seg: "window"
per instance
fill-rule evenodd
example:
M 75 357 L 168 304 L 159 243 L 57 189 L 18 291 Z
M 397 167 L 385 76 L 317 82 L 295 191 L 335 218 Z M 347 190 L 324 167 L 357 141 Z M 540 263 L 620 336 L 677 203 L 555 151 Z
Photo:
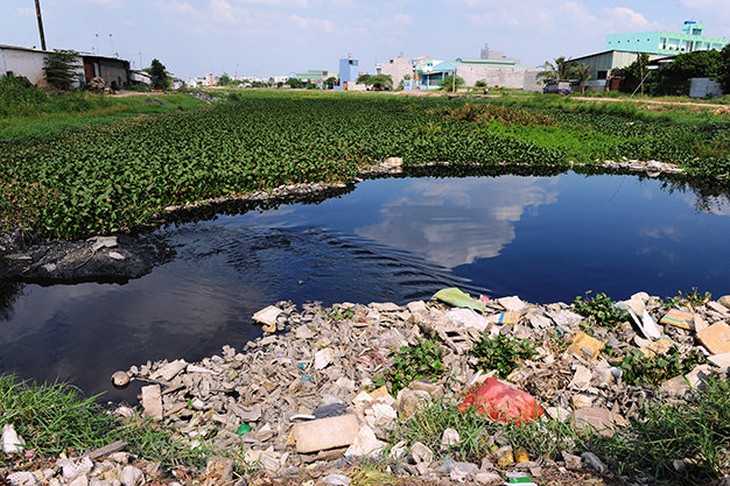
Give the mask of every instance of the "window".
M 603 80 L 607 79 L 607 77 L 608 71 L 602 70 L 604 71 L 597 71 L 597 78 L 595 78 L 599 80 Z

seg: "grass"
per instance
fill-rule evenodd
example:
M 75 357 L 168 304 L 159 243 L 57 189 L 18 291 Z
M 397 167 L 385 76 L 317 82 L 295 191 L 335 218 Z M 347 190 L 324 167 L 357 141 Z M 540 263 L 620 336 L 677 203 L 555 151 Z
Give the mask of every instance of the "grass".
M 717 378 L 707 380 L 704 388 L 695 391 L 687 403 L 645 403 L 630 420 L 630 426 L 617 430 L 613 437 L 604 437 L 589 429 L 578 432 L 568 424 L 545 417 L 538 421 L 523 425 L 509 424 L 491 420 L 470 408 L 461 413 L 456 404 L 446 401 L 433 402 L 419 413 L 402 422 L 392 435 L 391 443 L 402 440 L 411 445 L 418 440 L 433 450 L 437 459 L 451 459 L 480 463 L 481 459 L 490 455 L 497 445 L 510 444 L 512 448 L 525 447 L 532 460 L 545 459 L 559 460 L 562 451 L 578 454 L 585 451 L 592 451 L 609 464 L 613 475 L 667 482 L 674 484 L 703 484 L 730 472 L 730 382 Z M 446 428 L 454 428 L 459 434 L 462 442 L 448 448 L 441 447 L 441 436 Z M 680 471 L 673 465 L 675 460 L 683 460 L 687 467 Z
M 658 480 L 667 480 L 682 484 L 698 484 L 727 474 L 730 469 L 730 381 L 714 378 L 707 382 L 704 389 L 695 392 L 688 403 L 646 405 L 636 418 L 630 418 L 632 426 L 618 431 L 612 438 L 596 437 L 592 442 L 591 447 L 604 458 L 618 475 L 643 475 Z M 685 461 L 686 469 L 678 471 L 674 464 L 674 460 Z
M 173 111 L 189 110 L 202 105 L 203 102 L 188 94 L 161 94 L 119 97 L 86 93 L 76 93 L 65 95 L 52 95 L 51 100 L 55 99 L 63 100 L 64 96 L 68 97 L 64 102 L 56 101 L 43 105 L 41 109 L 14 112 L 10 114 L 0 115 L 0 146 L 11 144 L 32 144 L 51 141 L 67 133 L 91 127 L 107 125 L 126 118 L 147 115 L 153 115 Z
M 77 388 L 62 383 L 46 384 L 18 381 L 11 375 L 0 376 L 0 426 L 11 423 L 25 441 L 27 450 L 35 450 L 42 457 L 51 457 L 72 450 L 80 454 L 109 444 L 118 440 L 127 441 L 129 451 L 147 459 L 161 462 L 166 468 L 181 465 L 204 468 L 208 457 L 215 455 L 235 455 L 237 451 L 218 451 L 205 441 L 195 448 L 182 442 L 174 436 L 173 432 L 153 423 L 149 419 L 135 418 L 124 422 L 111 414 L 96 402 L 97 396 L 84 398 Z M 8 460 L 0 450 L 0 464 Z

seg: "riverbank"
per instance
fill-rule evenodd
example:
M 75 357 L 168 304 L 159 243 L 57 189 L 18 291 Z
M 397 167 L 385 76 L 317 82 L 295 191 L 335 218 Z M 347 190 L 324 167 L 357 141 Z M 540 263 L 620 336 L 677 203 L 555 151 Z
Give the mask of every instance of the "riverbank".
M 22 470 L 33 472 L 26 464 L 46 465 L 34 471 L 67 484 L 81 477 L 114 480 L 125 474 L 160 483 L 263 484 L 443 484 L 456 481 L 472 484 L 500 484 L 511 477 L 529 477 L 537 484 L 619 484 L 623 481 L 668 480 L 677 484 L 715 484 L 730 472 L 730 389 L 726 380 L 730 364 L 730 295 L 716 301 L 694 291 L 664 300 L 639 293 L 617 306 L 604 295 L 589 295 L 569 304 L 534 305 L 514 297 L 476 300 L 452 291 L 438 294 L 430 302 L 412 302 L 403 307 L 388 303 L 364 305 L 345 303 L 326 308 L 314 303 L 299 309 L 283 301 L 254 315 L 267 333 L 264 337 L 194 363 L 177 360 L 140 364 L 114 376 L 120 385 L 130 379 L 144 383 L 140 405 L 116 407 L 115 415 L 137 423 L 142 414 L 172 434 L 179 451 L 198 451 L 197 468 L 139 453 L 134 440 L 94 454 L 92 459 L 76 459 L 83 449 L 70 456 L 75 468 L 54 458 L 38 462 L 6 455 L 5 475 Z M 534 397 L 540 409 L 499 412 L 519 420 L 505 423 L 457 406 L 484 383 L 493 383 L 492 376 Z M 18 431 L 33 448 L 34 426 L 13 420 Z
M 518 166 L 510 164 L 489 168 L 480 164 L 455 166 L 449 163 L 425 164 L 418 166 L 404 166 L 403 158 L 391 157 L 379 163 L 361 168 L 356 177 L 346 183 L 313 183 L 284 185 L 273 189 L 206 199 L 163 208 L 154 223 L 150 222 L 148 231 L 136 235 L 117 233 L 107 236 L 96 236 L 80 240 L 63 240 L 34 237 L 18 229 L 0 234 L 0 279 L 8 281 L 43 284 L 93 282 L 124 282 L 148 274 L 153 268 L 174 258 L 175 252 L 164 239 L 155 235 L 154 230 L 162 226 L 214 218 L 219 214 L 238 214 L 250 211 L 275 208 L 284 204 L 313 203 L 339 196 L 353 190 L 364 179 L 387 177 L 420 177 L 431 174 L 443 176 L 452 174 L 460 176 L 472 175 L 531 174 L 535 169 L 529 165 Z M 656 161 L 623 160 L 619 161 L 606 161 L 600 166 L 575 164 L 572 170 L 620 174 L 635 174 L 641 177 L 664 178 L 680 178 L 686 173 L 681 167 Z M 568 169 L 556 167 L 539 169 L 536 174 L 563 174 Z

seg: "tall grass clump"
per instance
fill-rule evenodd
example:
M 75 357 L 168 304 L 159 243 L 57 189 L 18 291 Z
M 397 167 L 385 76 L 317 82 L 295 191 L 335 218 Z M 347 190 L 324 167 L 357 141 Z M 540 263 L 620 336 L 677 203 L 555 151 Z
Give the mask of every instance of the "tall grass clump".
M 617 474 L 630 476 L 643 475 L 658 480 L 678 481 L 678 484 L 699 484 L 727 473 L 730 468 L 730 381 L 712 377 L 704 383 L 703 388 L 694 392 L 688 403 L 669 403 L 645 406 L 636 418 L 632 418 L 630 427 L 619 429 L 613 437 L 595 437 L 590 447 L 608 461 Z
M 23 77 L 18 77 L 6 74 L 0 77 L 0 117 L 29 115 L 38 112 L 40 107 L 48 103 L 49 99 L 48 95 L 43 91 L 33 86 L 27 78 Z
M 171 431 L 153 423 L 149 419 L 138 417 L 122 420 L 112 414 L 97 402 L 98 396 L 85 398 L 77 388 L 64 383 L 42 384 L 25 381 L 17 381 L 13 375 L 0 376 L 0 427 L 6 424 L 12 424 L 18 433 L 25 441 L 26 450 L 34 450 L 42 457 L 50 457 L 71 450 L 79 454 L 107 445 L 118 440 L 127 442 L 129 451 L 146 459 L 160 462 L 165 468 L 181 465 L 204 468 L 208 457 L 215 455 L 235 455 L 236 451 L 214 450 L 203 437 L 195 447 L 181 441 Z M 0 464 L 10 460 L 0 451 Z

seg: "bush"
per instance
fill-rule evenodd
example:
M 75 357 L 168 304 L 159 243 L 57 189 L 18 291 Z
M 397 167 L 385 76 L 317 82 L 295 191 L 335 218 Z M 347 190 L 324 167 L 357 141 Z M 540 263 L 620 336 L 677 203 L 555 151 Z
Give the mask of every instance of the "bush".
M 625 310 L 615 307 L 611 299 L 605 293 L 599 292 L 592 299 L 588 297 L 593 291 L 587 291 L 585 297 L 577 296 L 573 303 L 576 312 L 581 315 L 590 319 L 593 323 L 604 327 L 611 328 L 615 327 L 618 323 L 626 321 L 629 317 L 628 313 Z
M 33 85 L 27 78 L 10 74 L 0 77 L 0 116 L 21 115 L 27 115 L 32 114 L 38 111 L 38 107 L 48 102 L 49 99 L 47 94 Z

